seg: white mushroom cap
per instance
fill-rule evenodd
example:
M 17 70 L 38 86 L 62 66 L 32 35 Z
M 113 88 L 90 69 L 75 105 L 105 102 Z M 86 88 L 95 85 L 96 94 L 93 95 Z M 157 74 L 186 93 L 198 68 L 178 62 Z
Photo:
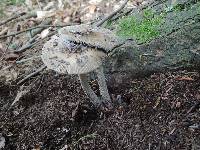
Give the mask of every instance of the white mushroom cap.
M 122 39 L 121 39 L 117 36 L 111 31 L 107 29 L 101 27 L 97 27 L 90 25 L 82 24 L 80 25 L 68 26 L 60 29 L 58 32 L 63 39 L 67 39 L 71 41 L 75 41 L 79 43 L 84 43 L 91 46 L 103 49 L 106 52 L 108 52 L 115 47 L 121 43 L 122 43 Z
M 105 56 L 105 53 L 101 51 L 97 50 L 93 48 L 81 46 L 81 51 L 75 52 L 71 50 L 71 45 L 70 41 L 64 39 L 56 35 L 54 35 L 50 40 L 45 43 L 43 48 L 42 51 L 42 56 L 41 56 L 44 63 L 48 68 L 56 71 L 60 73 L 77 74 L 81 74 L 90 72 L 96 69 L 102 64 L 102 60 Z

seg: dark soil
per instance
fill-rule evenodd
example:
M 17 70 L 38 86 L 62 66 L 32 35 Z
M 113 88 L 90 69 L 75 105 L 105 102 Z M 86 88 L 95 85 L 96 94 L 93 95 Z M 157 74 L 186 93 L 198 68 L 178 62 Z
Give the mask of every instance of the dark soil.
M 11 107 L 11 105 L 14 100 L 20 86 L 0 84 L 0 131 L 6 139 L 6 143 L 5 150 L 41 149 L 45 150 L 70 149 L 85 149 L 101 150 L 105 149 L 116 150 L 170 150 L 189 150 L 198 147 L 200 136 L 200 111 L 199 107 L 200 97 L 200 83 L 199 74 L 195 72 L 184 72 L 160 74 L 153 75 L 145 79 L 130 80 L 129 85 L 123 86 L 116 88 L 109 87 L 110 92 L 115 99 L 120 93 L 124 103 L 120 106 L 116 106 L 113 112 L 107 111 L 102 112 L 95 110 L 89 102 L 87 97 L 84 93 L 76 76 L 57 75 L 52 72 L 41 75 L 26 82 L 26 87 L 31 87 L 30 91 L 20 98 L 18 102 Z M 97 86 L 93 82 L 94 88 Z

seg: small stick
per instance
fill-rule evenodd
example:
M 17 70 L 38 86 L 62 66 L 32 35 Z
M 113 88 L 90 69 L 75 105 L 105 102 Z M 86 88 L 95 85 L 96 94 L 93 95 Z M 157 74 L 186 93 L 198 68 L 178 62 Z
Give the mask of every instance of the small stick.
M 37 38 L 35 37 L 31 39 L 23 46 L 19 49 L 13 52 L 18 53 L 23 52 L 27 50 L 29 48 L 35 47 L 33 46 L 38 43 L 39 42 L 40 42 L 53 35 L 58 31 L 55 31 L 51 33 L 44 38 L 42 39 L 38 38 L 39 39 L 41 39 L 39 41 L 35 41 Z
M 0 39 L 12 36 L 15 36 L 24 32 L 26 32 L 34 29 L 41 28 L 54 27 L 63 27 L 68 26 L 73 24 L 66 24 L 64 25 L 40 25 L 26 29 L 21 31 L 12 33 L 4 36 L 0 36 Z
M 40 73 L 42 71 L 47 68 L 44 64 L 43 66 L 42 66 L 36 70 L 36 71 L 31 73 L 31 74 L 28 75 L 17 83 L 17 85 L 19 85 L 26 81 L 27 80 L 31 77 L 36 75 Z
M 18 64 L 26 62 L 32 60 L 36 58 L 40 58 L 42 56 L 38 55 L 40 56 L 35 56 L 28 58 L 16 61 L 16 64 Z
M 17 18 L 26 14 L 27 13 L 24 12 L 17 14 L 11 17 L 4 21 L 0 23 L 0 27 L 1 26 Z
M 114 21 L 123 16 L 125 16 L 129 14 L 133 9 L 134 8 L 132 8 L 127 10 L 123 13 L 119 13 L 121 14 L 114 16 L 112 19 L 111 17 L 111 21 Z
M 32 38 L 25 44 L 20 48 L 14 51 L 16 53 L 23 52 L 27 49 L 32 47 L 32 46 L 38 42 L 35 40 L 40 38 L 36 35 L 36 36 Z M 36 42 L 35 43 L 35 41 L 36 41 Z
M 114 11 L 109 15 L 100 21 L 96 24 L 97 27 L 100 26 L 105 22 L 110 19 L 114 16 L 120 11 L 124 8 L 129 0 L 125 0 L 123 4 L 116 10 Z
M 18 53 L 22 52 L 27 51 L 25 50 L 30 48 L 37 43 L 39 42 L 36 42 L 32 43 L 28 43 L 25 45 L 24 45 L 19 49 L 13 52 Z
M 36 18 L 37 17 L 37 13 L 34 11 L 32 12 L 31 12 L 24 16 L 20 16 L 20 17 L 15 20 L 17 21 L 23 21 L 30 18 Z

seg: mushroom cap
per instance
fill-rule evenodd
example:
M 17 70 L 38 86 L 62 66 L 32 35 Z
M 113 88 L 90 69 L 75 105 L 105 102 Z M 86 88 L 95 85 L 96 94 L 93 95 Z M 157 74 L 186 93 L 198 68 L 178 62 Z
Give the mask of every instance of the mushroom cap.
M 97 48 L 102 50 L 107 53 L 115 47 L 121 43 L 122 43 L 122 39 L 121 39 L 108 29 L 106 29 L 101 27 L 91 26 L 93 25 L 80 24 L 82 25 L 77 25 L 64 27 L 59 30 L 58 32 L 61 37 L 63 37 L 63 39 L 67 39 L 71 41 L 75 41 L 78 43 L 83 43 L 89 46 L 93 47 L 97 47 Z
M 53 35 L 50 40 L 45 43 L 42 50 L 42 56 L 41 56 L 44 63 L 48 68 L 56 71 L 60 73 L 77 74 L 82 74 L 90 72 L 96 69 L 101 65 L 102 65 L 102 60 L 105 56 L 106 55 L 104 52 L 97 50 L 94 48 L 85 46 L 81 44 L 77 45 L 72 42 L 68 40 L 64 39 L 58 35 Z

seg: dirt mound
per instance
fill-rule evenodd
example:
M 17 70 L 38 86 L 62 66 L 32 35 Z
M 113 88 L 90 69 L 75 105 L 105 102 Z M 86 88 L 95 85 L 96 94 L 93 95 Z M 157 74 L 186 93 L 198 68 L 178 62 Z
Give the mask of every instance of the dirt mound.
M 65 149 L 136 149 L 140 150 L 149 149 L 168 149 L 172 150 L 183 149 L 192 149 L 198 140 L 200 134 L 199 129 L 200 116 L 199 105 L 199 90 L 200 82 L 198 73 L 183 72 L 173 73 L 153 75 L 149 78 L 141 80 L 131 80 L 129 85 L 125 87 L 113 88 L 108 89 L 114 98 L 120 93 L 124 102 L 123 106 L 116 107 L 113 113 L 104 113 L 95 111 L 88 102 L 88 98 L 84 93 L 76 76 L 59 75 L 52 73 L 41 75 L 35 79 L 29 81 L 25 87 L 31 87 L 29 91 L 24 95 L 11 108 L 11 106 L 20 88 L 12 85 L 4 85 L 1 82 L 0 91 L 0 104 L 1 108 L 0 117 L 0 129 L 6 140 L 6 144 L 5 149 L 9 150 L 12 149 L 31 149 L 40 147 L 42 149 L 60 149 L 64 147 L 69 147 Z M 93 86 L 95 89 L 95 82 Z

